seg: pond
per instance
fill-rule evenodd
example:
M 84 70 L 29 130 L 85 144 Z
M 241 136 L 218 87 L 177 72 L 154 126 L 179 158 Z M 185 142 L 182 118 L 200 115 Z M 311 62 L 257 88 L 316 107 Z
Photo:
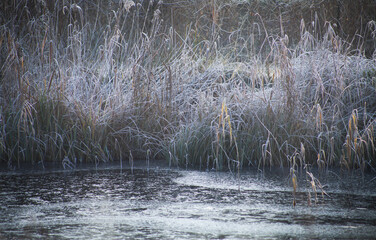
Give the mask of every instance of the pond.
M 62 239 L 200 239 L 299 238 L 375 238 L 376 226 L 376 180 L 371 176 L 348 173 L 330 172 L 317 176 L 328 195 L 322 196 L 320 190 L 315 203 L 315 194 L 307 182 L 305 176 L 299 176 L 296 197 L 296 207 L 292 205 L 293 197 L 291 180 L 286 172 L 251 171 L 243 172 L 239 175 L 233 173 L 189 171 L 156 167 L 152 169 L 141 168 L 133 169 L 84 169 L 73 171 L 52 171 L 4 172 L 0 174 L 0 239 L 41 239 L 45 238 Z M 308 206 L 308 192 L 311 192 L 311 205 Z

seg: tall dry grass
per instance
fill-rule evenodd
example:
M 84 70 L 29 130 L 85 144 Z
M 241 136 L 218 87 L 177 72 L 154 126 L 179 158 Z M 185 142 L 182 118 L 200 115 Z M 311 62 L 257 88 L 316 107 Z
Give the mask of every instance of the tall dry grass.
M 167 21 L 164 17 L 172 2 L 153 1 L 140 3 L 128 0 L 84 3 L 42 1 L 35 9 L 28 1 L 11 1 L 10 7 L 16 14 L 1 25 L 1 67 L 0 150 L 1 160 L 11 168 L 26 163 L 45 165 L 52 162 L 72 169 L 82 162 L 118 161 L 133 164 L 134 159 L 166 158 L 171 164 L 204 169 L 237 169 L 250 166 L 259 168 L 288 166 L 294 168 L 314 165 L 324 169 L 330 166 L 340 166 L 346 169 L 359 168 L 363 170 L 375 166 L 376 61 L 374 56 L 366 57 L 361 44 L 348 41 L 340 37 L 331 23 L 314 18 L 314 22 L 300 21 L 299 39 L 290 39 L 284 32 L 282 13 L 275 28 L 269 29 L 261 14 L 252 12 L 259 22 L 250 27 L 246 19 L 231 27 L 226 22 L 230 17 L 223 12 L 232 12 L 233 1 L 205 1 L 204 7 L 212 14 L 202 16 L 179 33 L 173 27 L 173 13 Z M 370 23 L 368 29 L 374 37 L 376 27 Z M 196 8 L 204 2 L 197 2 Z

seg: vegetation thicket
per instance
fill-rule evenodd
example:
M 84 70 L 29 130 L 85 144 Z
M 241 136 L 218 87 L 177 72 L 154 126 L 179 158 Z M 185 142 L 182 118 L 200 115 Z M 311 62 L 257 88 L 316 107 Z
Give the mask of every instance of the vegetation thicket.
M 207 169 L 232 170 L 247 167 L 303 167 L 307 164 L 323 168 L 339 166 L 345 169 L 366 169 L 375 167 L 376 101 L 376 30 L 374 1 L 362 1 L 356 7 L 344 1 L 237 1 L 233 0 L 181 1 L 133 1 L 129 0 L 89 1 L 57 1 L 10 0 L 1 2 L 0 39 L 0 160 L 11 168 L 27 163 L 44 166 L 48 163 L 62 164 L 65 168 L 73 168 L 82 162 L 119 161 L 138 159 L 165 159 L 174 165 Z

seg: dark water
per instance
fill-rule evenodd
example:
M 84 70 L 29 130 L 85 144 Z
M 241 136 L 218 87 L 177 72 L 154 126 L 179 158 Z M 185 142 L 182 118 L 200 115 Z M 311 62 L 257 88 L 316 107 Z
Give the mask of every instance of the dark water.
M 148 170 L 144 169 L 124 170 L 105 169 L 107 170 L 84 170 L 72 172 L 33 172 L 18 174 L 1 173 L 0 178 L 0 239 L 181 239 L 199 239 L 300 238 L 376 238 L 376 180 L 366 176 L 341 175 L 328 173 L 320 179 L 330 197 L 318 195 L 318 201 L 315 205 L 314 192 L 311 197 L 312 205 L 308 207 L 308 193 L 310 189 L 304 177 L 298 180 L 297 205 L 292 207 L 292 189 L 288 175 L 252 172 L 242 173 L 240 179 L 230 173 L 183 171 L 160 169 Z

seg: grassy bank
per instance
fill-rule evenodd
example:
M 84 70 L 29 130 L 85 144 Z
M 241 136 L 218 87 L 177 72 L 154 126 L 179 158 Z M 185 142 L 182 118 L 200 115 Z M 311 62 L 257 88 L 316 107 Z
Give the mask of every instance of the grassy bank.
M 250 166 L 259 168 L 287 166 L 294 167 L 308 164 L 324 168 L 337 165 L 345 169 L 363 169 L 375 167 L 376 89 L 376 60 L 373 46 L 364 49 L 367 43 L 355 38 L 343 39 L 336 30 L 338 26 L 313 16 L 313 23 L 301 20 L 292 40 L 285 32 L 281 13 L 275 21 L 279 24 L 272 28 L 265 25 L 263 19 L 272 17 L 252 12 L 258 20 L 251 25 L 246 20 L 230 26 L 231 7 L 238 6 L 232 1 L 223 1 L 221 5 L 215 1 L 207 1 L 205 7 L 211 13 L 185 25 L 184 31 L 175 31 L 173 14 L 165 15 L 174 9 L 169 1 L 138 4 L 131 1 L 87 3 L 78 3 L 42 1 L 36 4 L 25 1 L 10 1 L 2 7 L 9 9 L 8 18 L 1 25 L 0 153 L 1 161 L 11 167 L 18 167 L 25 163 L 44 164 L 51 161 L 72 169 L 81 162 L 119 161 L 138 159 L 165 159 L 173 165 L 206 169 L 236 169 Z M 374 37 L 376 27 L 371 21 L 362 32 L 363 36 Z M 267 8 L 271 3 L 261 1 L 260 11 Z M 201 0 L 191 8 L 200 8 Z M 228 10 L 230 15 L 221 13 Z

